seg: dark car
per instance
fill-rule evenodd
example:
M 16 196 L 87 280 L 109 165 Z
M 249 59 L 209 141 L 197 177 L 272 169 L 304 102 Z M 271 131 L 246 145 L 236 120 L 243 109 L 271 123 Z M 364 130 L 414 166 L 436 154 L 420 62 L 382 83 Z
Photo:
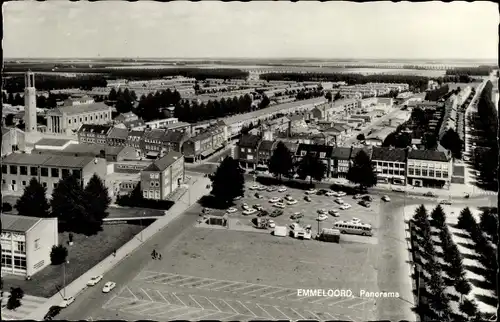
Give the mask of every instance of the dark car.
M 367 200 L 363 200 L 359 202 L 360 205 L 365 207 L 368 208 L 371 206 L 370 202 L 366 201 Z
M 51 320 L 59 314 L 61 310 L 61 307 L 57 306 L 51 306 L 49 309 L 49 310 L 45 316 L 44 315 L 44 320 Z
M 309 196 L 305 196 L 304 199 L 305 201 L 310 202 L 311 202 L 311 198 Z
M 328 190 L 322 189 L 321 189 L 315 194 L 318 195 L 325 195 L 327 191 Z
M 362 197 L 362 200 L 370 202 L 374 201 L 373 200 L 373 198 L 371 196 L 367 195 L 366 195 Z
M 280 216 L 283 214 L 283 211 L 278 209 L 276 210 L 274 210 L 270 215 L 270 217 L 274 217 L 272 218 Z
M 257 217 L 264 217 L 269 215 L 269 212 L 266 210 L 261 210 L 257 215 Z

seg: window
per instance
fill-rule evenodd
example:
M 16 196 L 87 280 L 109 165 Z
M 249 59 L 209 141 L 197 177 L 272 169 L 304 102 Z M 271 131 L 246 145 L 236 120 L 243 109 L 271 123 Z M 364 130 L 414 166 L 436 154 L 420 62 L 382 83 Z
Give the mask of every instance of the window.
M 326 153 L 324 152 L 320 152 L 320 158 L 324 158 L 323 159 L 326 157 Z
M 87 119 L 89 118 L 85 117 L 85 121 L 89 120 Z
M 1 257 L 1 266 L 4 267 L 12 267 L 12 256 L 9 254 L 2 254 Z
M 421 169 L 417 168 L 415 170 L 415 174 L 416 176 L 420 176 L 421 174 Z
M 82 118 L 80 116 L 79 120 L 81 124 L 82 121 Z
M 53 188 L 55 189 L 57 185 L 57 182 L 56 182 L 52 184 Z
M 148 198 L 148 191 L 146 190 L 143 191 L 143 196 L 144 198 Z
M 34 242 L 34 246 L 35 250 L 39 249 L 39 239 L 36 239 Z
M 20 166 L 20 174 L 22 175 L 26 175 L 28 174 L 27 167 L 28 166 Z
M 448 178 L 448 171 L 443 171 L 442 176 L 443 174 L 443 178 Z
M 436 170 L 436 176 L 434 177 L 441 178 L 441 176 L 442 172 L 440 170 Z
M 71 119 L 69 119 L 68 122 L 68 124 L 71 124 Z
M 17 243 L 17 247 L 15 251 L 17 253 L 25 253 L 26 251 L 26 243 L 22 241 L 18 241 Z
M 18 269 L 25 270 L 26 268 L 26 257 L 14 256 L 14 269 Z
M 387 162 L 383 162 L 383 167 L 388 167 L 388 163 Z
M 405 170 L 399 170 L 399 174 L 400 176 L 404 176 L 405 174 Z
M 434 169 L 429 169 L 429 175 L 430 177 L 434 177 L 435 176 Z
M 30 175 L 33 176 L 37 176 L 38 174 L 38 168 L 36 167 L 30 167 Z
M 92 115 L 91 117 L 90 115 L 90 121 L 94 120 L 93 119 Z
M 17 174 L 17 166 L 15 166 L 11 165 L 10 168 L 10 174 Z
M 16 185 L 16 180 L 12 180 L 11 183 L 12 181 L 12 185 Z
M 73 175 L 77 177 L 77 178 L 81 178 L 81 171 L 79 170 L 73 170 Z
M 154 191 L 153 190 L 149 190 L 149 198 L 151 198 L 151 199 L 155 197 L 153 197 L 154 195 Z
M 427 176 L 428 174 L 428 170 L 426 169 L 422 169 L 422 176 Z
M 155 190 L 155 199 L 160 199 L 160 191 L 159 190 Z
M 303 156 L 307 155 L 306 154 L 306 151 L 301 151 L 300 155 Z
M 388 171 L 385 167 L 383 170 L 382 168 L 382 173 L 385 174 L 387 174 Z
M 41 170 L 41 176 L 44 177 L 48 177 L 48 168 L 44 167 L 42 167 Z
M 46 182 L 42 182 L 42 186 L 46 188 L 47 188 L 47 183 Z
M 22 181 L 22 186 L 26 186 L 26 181 Z
M 60 177 L 59 176 L 59 169 L 57 168 L 51 168 L 51 177 L 56 178 Z

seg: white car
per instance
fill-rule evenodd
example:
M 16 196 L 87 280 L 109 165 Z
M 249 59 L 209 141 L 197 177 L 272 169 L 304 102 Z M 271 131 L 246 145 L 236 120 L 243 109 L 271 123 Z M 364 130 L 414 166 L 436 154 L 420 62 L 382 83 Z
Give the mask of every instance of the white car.
M 106 282 L 106 283 L 103 288 L 102 292 L 104 293 L 108 293 L 116 287 L 116 283 L 109 281 L 111 282 Z
M 274 197 L 270 199 L 269 200 L 270 203 L 275 203 L 279 202 L 280 198 L 276 197 Z
M 67 307 L 75 301 L 75 298 L 72 296 L 64 298 L 60 305 L 59 306 L 63 308 L 66 308 Z
M 338 194 L 334 191 L 327 191 L 325 194 L 325 195 L 331 197 L 331 196 L 335 196 Z
M 287 188 L 285 187 L 280 187 L 278 190 L 278 192 L 281 192 L 279 193 L 287 191 Z
M 229 213 L 233 213 L 237 211 L 237 209 L 233 207 L 231 207 L 227 209 L 226 212 Z
M 294 200 L 292 196 L 288 195 L 287 195 L 283 198 L 288 201 Z
M 317 212 L 319 214 L 326 214 L 327 213 L 325 209 L 318 209 Z
M 339 217 L 339 213 L 338 210 L 337 210 L 331 209 L 333 210 L 329 210 L 328 213 L 334 217 Z
M 354 222 L 360 223 L 361 221 L 359 218 L 353 217 L 351 221 Z
M 346 210 L 352 207 L 350 206 L 352 205 L 345 203 L 343 204 L 339 207 L 339 208 L 343 210 Z
M 344 205 L 344 202 L 342 198 L 337 198 L 336 197 L 335 202 L 342 205 L 343 203 Z
M 279 208 L 284 209 L 286 207 L 284 203 L 280 202 L 275 203 L 273 206 Z
M 250 186 L 250 188 L 248 189 L 253 190 L 258 190 L 259 189 L 259 185 L 253 184 L 255 185 Z
M 238 196 L 233 199 L 235 201 L 239 200 L 244 196 Z
M 274 221 L 273 220 L 269 220 L 268 223 L 268 227 L 271 228 L 275 228 L 275 226 L 276 226 Z
M 87 286 L 93 286 L 97 284 L 98 282 L 102 280 L 103 276 L 101 275 L 97 276 L 95 276 L 90 279 L 87 283 Z
M 244 216 L 245 215 L 251 215 L 257 212 L 257 210 L 255 209 L 250 208 L 246 210 L 245 210 L 242 212 Z
M 242 209 L 245 210 L 246 210 L 250 209 L 249 205 L 245 203 L 242 204 Z
M 327 219 L 328 217 L 324 214 L 320 215 L 319 215 L 317 219 L 319 221 L 323 221 Z
M 337 192 L 337 194 L 335 194 L 339 197 L 342 197 L 348 195 L 344 192 L 341 191 Z
M 298 201 L 293 199 L 292 200 L 288 200 L 287 203 L 289 205 L 293 205 L 297 204 Z
M 390 196 L 384 195 L 382 198 L 382 200 L 386 202 L 390 202 L 392 200 L 388 197 Z
M 315 189 L 310 189 L 308 190 L 304 193 L 308 194 L 308 195 L 317 193 L 317 190 Z

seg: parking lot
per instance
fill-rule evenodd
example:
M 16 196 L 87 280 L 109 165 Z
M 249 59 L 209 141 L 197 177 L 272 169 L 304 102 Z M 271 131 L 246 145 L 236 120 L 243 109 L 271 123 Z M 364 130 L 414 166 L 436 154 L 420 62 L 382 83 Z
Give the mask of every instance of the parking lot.
M 290 238 L 278 238 L 268 234 L 191 227 L 189 231 L 171 247 L 163 252 L 161 261 L 152 261 L 127 285 L 118 287 L 114 294 L 102 308 L 102 318 L 112 315 L 116 318 L 124 319 L 243 320 L 275 319 L 298 320 L 304 319 L 365 321 L 375 319 L 376 310 L 375 299 L 358 297 L 360 289 L 377 291 L 376 271 L 372 264 L 378 255 L 373 246 L 357 243 L 335 244 L 297 240 Z M 298 296 L 297 289 L 319 289 L 352 290 L 352 296 L 314 297 Z
M 373 201 L 370 208 L 367 208 L 358 204 L 358 200 L 353 199 L 353 195 L 348 195 L 340 198 L 345 202 L 353 206 L 349 209 L 345 210 L 341 210 L 335 200 L 338 197 L 310 194 L 311 202 L 305 201 L 304 198 L 306 194 L 304 190 L 288 188 L 286 192 L 252 190 L 249 188 L 255 184 L 252 182 L 246 183 L 245 194 L 243 198 L 235 202 L 236 212 L 229 214 L 229 218 L 233 218 L 239 222 L 242 226 L 253 227 L 252 218 L 256 217 L 257 213 L 247 216 L 243 215 L 242 204 L 247 203 L 251 208 L 255 205 L 260 205 L 270 213 L 277 209 L 269 200 L 274 197 L 284 198 L 286 195 L 290 195 L 297 203 L 293 205 L 286 204 L 282 215 L 271 219 L 278 225 L 284 225 L 288 226 L 295 221 L 290 218 L 292 214 L 299 212 L 304 215 L 300 220 L 300 226 L 311 225 L 313 236 L 319 229 L 326 228 L 332 228 L 335 222 L 341 220 L 348 221 L 354 218 L 360 219 L 362 223 L 371 224 L 373 229 L 373 237 L 349 235 L 343 235 L 342 238 L 344 239 L 366 243 L 377 243 L 378 211 L 381 201 L 379 196 L 373 196 Z M 339 217 L 335 217 L 327 213 L 327 219 L 323 221 L 318 221 L 318 212 L 321 208 L 326 211 L 333 210 L 338 210 Z M 261 199 L 254 197 L 256 193 L 262 195 Z M 231 225 L 231 227 L 238 227 L 238 225 Z

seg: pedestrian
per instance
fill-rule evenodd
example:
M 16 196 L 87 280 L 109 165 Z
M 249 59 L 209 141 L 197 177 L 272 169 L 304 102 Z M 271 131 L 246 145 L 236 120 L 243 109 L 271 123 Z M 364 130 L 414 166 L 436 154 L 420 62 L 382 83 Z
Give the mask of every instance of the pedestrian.
M 160 253 L 158 259 L 161 260 L 162 256 Z
M 113 256 L 116 257 L 116 248 L 113 252 Z
M 152 257 L 152 259 L 156 259 L 156 250 L 153 250 L 151 255 Z

